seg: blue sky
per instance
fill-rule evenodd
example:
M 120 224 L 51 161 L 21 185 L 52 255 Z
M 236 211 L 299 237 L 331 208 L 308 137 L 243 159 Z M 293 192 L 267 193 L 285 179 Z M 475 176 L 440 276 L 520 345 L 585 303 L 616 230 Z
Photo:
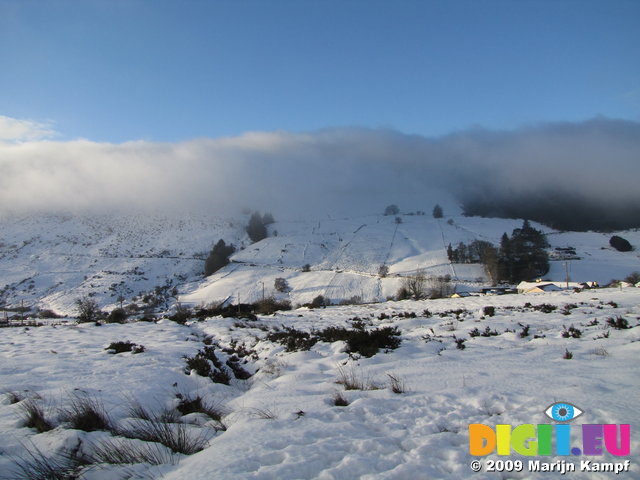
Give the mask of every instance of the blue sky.
M 62 140 L 85 138 L 93 141 L 118 143 L 133 140 L 172 142 L 197 138 L 235 136 L 248 131 L 276 131 L 303 132 L 332 127 L 353 126 L 392 128 L 404 133 L 437 136 L 477 126 L 506 130 L 548 122 L 579 122 L 599 115 L 640 122 L 640 2 L 634 0 L 464 1 L 335 1 L 275 0 L 269 1 L 109 0 L 0 0 L 0 111 L 5 127 L 13 120 L 27 121 L 25 128 L 40 129 L 40 135 Z

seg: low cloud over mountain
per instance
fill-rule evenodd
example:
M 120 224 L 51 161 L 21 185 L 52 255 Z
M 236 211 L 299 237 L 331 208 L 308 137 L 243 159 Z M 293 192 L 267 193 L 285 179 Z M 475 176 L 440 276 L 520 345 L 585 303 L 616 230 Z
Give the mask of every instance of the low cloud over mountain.
M 636 186 L 640 175 L 640 123 L 599 118 L 580 123 L 553 123 L 505 131 L 470 129 L 435 138 L 403 134 L 395 131 L 354 128 L 338 128 L 306 133 L 271 132 L 249 133 L 234 138 L 200 139 L 179 143 L 130 142 L 122 144 L 97 143 L 85 140 L 63 142 L 36 141 L 0 143 L 0 207 L 1 211 L 121 209 L 155 209 L 182 212 L 194 209 L 223 213 L 242 207 L 270 209 L 278 215 L 377 213 L 388 203 L 398 203 L 404 208 L 430 210 L 435 200 L 448 205 L 447 191 L 468 214 L 526 217 L 564 228 L 619 228 L 640 225 L 640 191 Z

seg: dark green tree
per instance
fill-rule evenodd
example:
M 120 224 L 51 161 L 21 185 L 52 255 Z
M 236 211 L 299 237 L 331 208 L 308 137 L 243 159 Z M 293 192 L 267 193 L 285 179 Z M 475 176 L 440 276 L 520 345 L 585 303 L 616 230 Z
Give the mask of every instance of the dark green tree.
M 232 244 L 228 245 L 221 238 L 214 246 L 205 262 L 205 276 L 208 276 L 214 273 L 229 263 L 229 257 L 235 252 L 235 248 Z
M 548 273 L 549 263 L 547 251 L 548 243 L 543 233 L 532 227 L 526 219 L 520 229 L 514 229 L 510 238 L 506 237 L 506 232 L 502 237 L 499 255 L 499 270 L 501 279 L 513 283 L 525 280 L 530 280 Z
M 442 207 L 438 204 L 436 204 L 433 209 L 432 215 L 433 213 L 433 218 L 442 218 L 443 216 L 443 211 Z

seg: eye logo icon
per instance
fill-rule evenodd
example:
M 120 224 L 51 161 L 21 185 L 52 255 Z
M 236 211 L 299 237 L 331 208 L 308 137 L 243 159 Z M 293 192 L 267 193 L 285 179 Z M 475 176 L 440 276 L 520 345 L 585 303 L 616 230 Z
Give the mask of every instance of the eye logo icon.
M 584 412 L 576 406 L 569 403 L 563 402 L 559 402 L 549 406 L 544 412 L 547 416 L 553 420 L 560 422 L 569 422 L 575 419 L 579 416 Z

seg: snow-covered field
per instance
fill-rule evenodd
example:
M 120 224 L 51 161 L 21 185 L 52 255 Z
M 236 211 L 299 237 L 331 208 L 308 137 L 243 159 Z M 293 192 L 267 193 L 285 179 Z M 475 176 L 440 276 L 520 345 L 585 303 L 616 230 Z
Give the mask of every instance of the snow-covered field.
M 638 355 L 640 351 L 640 288 L 621 288 L 540 294 L 473 297 L 461 299 L 392 302 L 355 306 L 337 306 L 314 310 L 303 308 L 260 318 L 256 321 L 216 318 L 181 326 L 168 320 L 152 323 L 56 325 L 0 329 L 0 478 L 15 478 L 14 469 L 42 456 L 61 460 L 63 451 L 88 456 L 107 441 L 107 450 L 115 450 L 114 443 L 123 442 L 131 452 L 149 443 L 122 438 L 129 425 L 143 422 L 131 408 L 138 403 L 153 417 L 172 410 L 173 428 L 185 428 L 190 438 L 207 440 L 200 452 L 190 455 L 170 455 L 164 447 L 156 447 L 167 463 L 127 465 L 94 464 L 84 467 L 81 478 L 89 480 L 130 478 L 185 479 L 380 479 L 561 478 L 559 473 L 532 473 L 527 470 L 528 459 L 579 464 L 585 457 L 523 457 L 519 455 L 478 457 L 487 468 L 487 460 L 525 460 L 523 473 L 472 473 L 468 428 L 471 423 L 514 425 L 554 423 L 543 411 L 557 401 L 571 402 L 585 412 L 573 424 L 572 446 L 580 445 L 579 424 L 631 424 L 631 453 L 624 457 L 588 457 L 591 461 L 620 462 L 631 459 L 631 470 L 615 478 L 640 478 Z M 398 327 L 401 341 L 399 348 L 380 351 L 372 357 L 346 354 L 346 342 L 317 342 L 306 351 L 287 351 L 282 344 L 266 339 L 269 332 L 287 327 L 308 332 L 336 325 L 350 328 L 355 324 L 367 329 Z M 234 355 L 251 377 L 224 385 L 186 370 L 185 356 L 193 357 L 209 343 L 222 363 Z M 102 407 L 112 423 L 111 432 L 74 430 L 64 413 L 76 399 L 88 399 Z M 53 430 L 41 433 L 25 426 L 24 405 L 40 405 Z M 179 401 L 198 397 L 222 414 L 220 421 L 202 413 L 176 414 Z M 145 347 L 143 353 L 108 353 L 105 348 L 115 341 L 130 341 Z M 368 261 L 345 255 L 326 261 L 343 268 Z M 570 472 L 564 478 L 612 478 L 614 474 Z M 607 319 L 625 318 L 631 328 L 618 330 L 607 325 Z M 347 390 L 340 380 L 346 378 L 364 388 Z M 391 377 L 398 380 L 400 393 L 391 392 Z M 348 406 L 335 406 L 336 396 L 343 396 Z M 357 242 L 357 235 L 343 238 L 343 242 Z M 464 349 L 456 349 L 456 340 L 464 339 Z M 412 239 L 419 234 L 398 229 Z M 304 252 L 298 251 L 296 263 L 304 260 Z M 389 252 L 374 253 L 377 262 Z M 475 329 L 490 336 L 471 336 Z M 495 314 L 489 317 L 487 307 L 495 307 Z

